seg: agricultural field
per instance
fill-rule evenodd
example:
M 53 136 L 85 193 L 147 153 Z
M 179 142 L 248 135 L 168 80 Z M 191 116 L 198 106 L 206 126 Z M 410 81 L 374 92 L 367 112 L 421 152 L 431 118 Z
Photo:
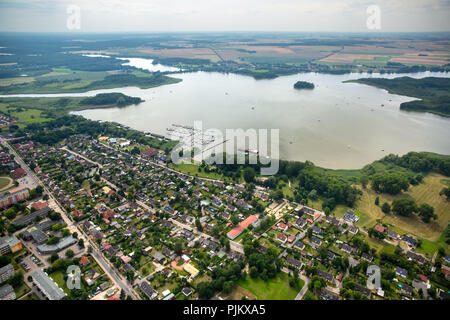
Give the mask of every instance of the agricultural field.
M 0 87 L 3 86 L 7 86 L 11 85 L 27 83 L 35 81 L 35 78 L 31 77 L 14 77 L 16 78 L 12 78 L 0 79 Z
M 176 57 L 179 58 L 202 59 L 206 59 L 212 62 L 219 62 L 220 58 L 212 49 L 208 48 L 188 48 L 166 49 L 158 50 L 147 48 L 143 49 L 138 49 L 137 52 L 147 54 L 151 56 L 168 58 L 172 58 Z

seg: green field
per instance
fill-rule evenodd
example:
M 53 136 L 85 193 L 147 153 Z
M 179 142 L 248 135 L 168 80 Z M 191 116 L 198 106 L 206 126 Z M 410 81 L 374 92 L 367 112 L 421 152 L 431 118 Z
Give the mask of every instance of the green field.
M 237 284 L 257 296 L 258 300 L 292 300 L 295 298 L 299 291 L 290 287 L 289 284 L 288 275 L 285 273 L 281 273 L 274 279 L 270 279 L 267 281 L 260 279 L 254 279 L 249 276 L 248 275 L 245 281 L 240 280 Z M 304 284 L 303 280 L 299 279 L 302 288 Z
M 64 280 L 64 276 L 62 271 L 58 271 L 50 274 L 49 275 L 55 282 L 66 294 L 70 295 L 70 290 L 66 287 L 66 283 Z
M 27 83 L 14 83 L 18 80 L 10 79 L 6 79 L 2 80 L 4 84 L 0 86 L 0 94 L 18 94 L 23 93 L 30 94 L 39 93 L 37 94 L 50 93 L 69 93 L 86 92 L 91 90 L 110 89 L 119 87 L 134 86 L 144 89 L 155 87 L 168 84 L 173 84 L 181 81 L 181 79 L 173 78 L 158 74 L 146 72 L 136 71 L 129 73 L 120 73 L 113 71 L 106 72 L 106 71 L 99 72 L 87 71 L 76 71 L 65 68 L 54 68 L 52 72 L 36 78 L 32 81 L 27 80 Z
M 32 123 L 44 122 L 64 115 L 71 111 L 78 111 L 86 109 L 99 108 L 125 107 L 133 102 L 128 102 L 123 105 L 119 105 L 113 102 L 114 98 L 110 101 L 106 100 L 105 104 L 97 103 L 93 103 L 91 104 L 84 102 L 93 100 L 102 95 L 98 95 L 91 98 L 78 98 L 78 97 L 62 98 L 0 98 L 0 112 L 18 120 L 18 125 L 22 127 Z M 110 97 L 121 95 L 117 93 L 109 93 L 102 96 L 112 96 Z M 131 100 L 136 98 L 134 98 L 123 95 L 123 98 Z
M 12 181 L 12 179 L 8 177 L 0 177 L 0 190 L 2 190 L 8 186 Z

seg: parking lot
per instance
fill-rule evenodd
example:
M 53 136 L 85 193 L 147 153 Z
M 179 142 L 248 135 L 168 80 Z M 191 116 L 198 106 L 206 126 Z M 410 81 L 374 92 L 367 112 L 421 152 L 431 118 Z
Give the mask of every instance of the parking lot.
M 19 186 L 22 186 L 27 188 L 31 190 L 31 189 L 35 189 L 38 185 L 34 179 L 31 176 L 27 175 L 23 177 L 18 179 L 17 180 L 19 184 Z

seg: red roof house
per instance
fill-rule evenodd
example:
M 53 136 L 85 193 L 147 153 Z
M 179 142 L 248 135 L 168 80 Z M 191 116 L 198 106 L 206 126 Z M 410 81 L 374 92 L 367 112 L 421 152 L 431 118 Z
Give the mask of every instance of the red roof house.
M 48 207 L 48 202 L 44 201 L 37 201 L 39 202 L 35 202 L 31 204 L 32 208 L 34 208 L 36 210 L 40 210 L 45 208 Z
M 287 237 L 285 235 L 281 234 L 280 233 L 277 237 L 277 240 L 283 243 L 286 243 L 287 239 Z
M 106 219 L 110 219 L 114 218 L 115 212 L 113 210 L 109 209 L 103 213 L 103 217 Z
M 238 224 L 237 226 L 227 233 L 227 237 L 232 240 L 233 240 L 238 236 L 250 225 L 254 223 L 258 220 L 258 217 L 255 215 L 251 215 L 246 219 Z
M 80 260 L 81 265 L 85 266 L 89 264 L 90 262 L 89 258 L 86 256 L 82 256 Z
M 140 152 L 141 156 L 146 157 L 151 157 L 155 155 L 159 152 L 158 150 L 150 147 L 150 148 L 143 150 Z
M 22 168 L 20 167 L 18 168 L 14 170 L 13 170 L 12 174 L 11 174 L 14 179 L 18 179 L 23 177 L 27 175 L 26 171 Z

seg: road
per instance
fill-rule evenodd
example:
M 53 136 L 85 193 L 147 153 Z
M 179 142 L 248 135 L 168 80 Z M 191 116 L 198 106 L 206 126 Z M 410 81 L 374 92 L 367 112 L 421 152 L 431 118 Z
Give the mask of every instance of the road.
M 311 280 L 306 276 L 302 273 L 299 273 L 299 278 L 300 278 L 304 281 L 304 285 L 297 295 L 294 300 L 301 300 L 308 289 L 308 286 Z M 281 271 L 287 273 L 291 275 L 293 275 L 293 271 L 285 267 L 281 268 Z
M 65 147 L 60 148 L 60 149 L 70 153 L 85 160 L 87 160 L 86 161 L 98 166 L 98 167 L 102 169 L 103 167 L 100 163 L 93 161 L 82 155 L 71 150 L 64 146 Z
M 310 281 L 310 279 L 304 275 L 303 274 L 299 274 L 299 277 L 304 281 L 304 285 L 300 291 L 295 298 L 295 300 L 302 300 L 302 299 L 304 295 L 308 289 Z
M 116 285 L 122 289 L 129 295 L 135 299 L 139 297 L 127 283 L 127 282 L 119 277 L 114 269 L 105 260 L 99 251 L 96 246 L 78 225 L 74 224 L 70 216 L 44 184 L 35 174 L 11 146 L 2 138 L 0 138 L 1 144 L 9 149 L 12 154 L 14 155 L 18 163 L 36 183 L 36 185 L 41 185 L 46 193 L 56 206 L 55 211 L 58 211 L 69 229 L 76 230 L 80 238 L 82 238 L 85 243 L 90 243 L 93 250 L 92 255 L 100 266 L 101 266 Z

